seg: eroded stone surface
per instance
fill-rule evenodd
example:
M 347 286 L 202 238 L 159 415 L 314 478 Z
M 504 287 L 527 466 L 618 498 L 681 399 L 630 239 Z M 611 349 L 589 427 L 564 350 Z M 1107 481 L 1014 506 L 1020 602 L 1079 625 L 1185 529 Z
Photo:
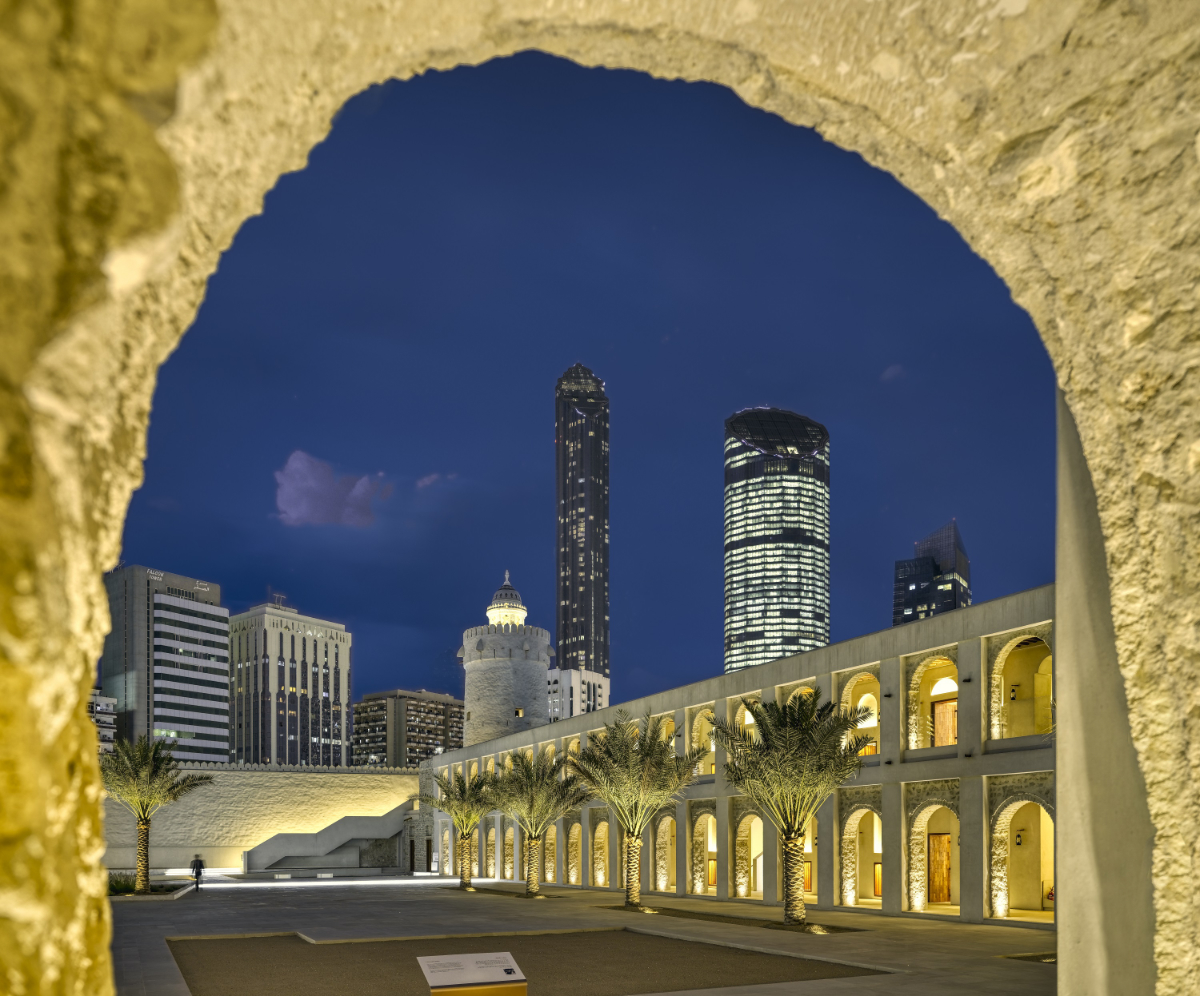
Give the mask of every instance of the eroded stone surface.
M 140 472 L 155 372 L 191 321 L 220 253 L 282 172 L 300 168 L 342 102 L 372 83 L 536 47 L 590 65 L 634 68 L 663 77 L 712 80 L 890 171 L 934 207 L 995 268 L 1037 323 L 1076 421 L 1093 478 L 1105 538 L 1119 657 L 1156 834 L 1154 863 L 1160 993 L 1200 987 L 1195 940 L 1200 902 L 1192 871 L 1200 800 L 1200 746 L 1189 733 L 1199 703 L 1200 429 L 1197 424 L 1200 153 L 1200 5 L 1180 2 L 1004 0 L 847 0 L 586 0 L 224 0 L 215 34 L 206 0 L 25 1 L 0 19 L 0 304 L 7 319 L 0 369 L 0 746 L 6 803 L 0 818 L 0 956 L 12 992 L 108 992 L 107 913 L 100 891 L 97 773 L 83 702 L 108 619 L 99 573 L 116 562 L 123 515 Z M 174 73 L 210 45 L 172 99 Z

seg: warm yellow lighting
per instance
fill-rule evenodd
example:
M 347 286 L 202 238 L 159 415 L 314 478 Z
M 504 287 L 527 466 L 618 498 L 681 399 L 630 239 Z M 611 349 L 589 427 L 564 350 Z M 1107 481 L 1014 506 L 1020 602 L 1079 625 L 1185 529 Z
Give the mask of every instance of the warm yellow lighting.
M 873 829 L 874 833 L 873 846 L 875 853 L 882 853 L 882 827 L 881 820 L 872 813 L 873 823 Z
M 877 700 L 873 694 L 868 693 L 862 696 L 858 702 L 858 709 L 869 709 L 869 714 L 863 719 L 859 721 L 858 728 L 869 728 L 878 725 L 878 704 Z
M 930 692 L 931 696 L 934 696 L 956 692 L 958 691 L 958 685 L 953 678 L 947 677 L 943 677 L 934 684 Z

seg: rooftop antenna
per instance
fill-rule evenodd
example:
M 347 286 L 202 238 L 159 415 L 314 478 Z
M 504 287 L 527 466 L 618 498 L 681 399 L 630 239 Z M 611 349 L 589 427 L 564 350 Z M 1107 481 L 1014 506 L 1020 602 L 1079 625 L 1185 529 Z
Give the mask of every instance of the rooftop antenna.
M 510 573 L 507 569 L 505 572 L 505 585 L 510 585 Z
M 273 602 L 276 607 L 282 607 L 287 597 L 285 593 L 274 591 L 270 585 L 268 585 L 267 590 L 268 596 Z

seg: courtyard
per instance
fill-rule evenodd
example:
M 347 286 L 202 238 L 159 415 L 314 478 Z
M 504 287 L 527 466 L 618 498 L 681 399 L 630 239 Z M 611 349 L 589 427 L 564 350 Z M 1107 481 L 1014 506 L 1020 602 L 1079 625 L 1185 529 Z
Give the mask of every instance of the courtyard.
M 810 920 L 834 931 L 823 935 L 762 928 L 758 923 L 779 923 L 782 911 L 743 903 L 674 897 L 660 904 L 669 915 L 633 914 L 612 907 L 620 898 L 604 891 L 548 888 L 543 901 L 526 901 L 516 886 L 483 880 L 477 893 L 463 893 L 443 879 L 388 878 L 354 882 L 332 881 L 249 882 L 220 878 L 173 901 L 120 901 L 113 903 L 113 955 L 118 993 L 124 996 L 213 996 L 231 992 L 378 993 L 427 993 L 414 959 L 421 954 L 511 951 L 529 979 L 529 993 L 622 996 L 666 992 L 723 994 L 727 996 L 860 993 L 901 994 L 1049 994 L 1055 991 L 1055 965 L 1028 956 L 1047 955 L 1055 949 L 1055 935 L 1043 929 L 975 925 L 830 911 L 810 911 Z

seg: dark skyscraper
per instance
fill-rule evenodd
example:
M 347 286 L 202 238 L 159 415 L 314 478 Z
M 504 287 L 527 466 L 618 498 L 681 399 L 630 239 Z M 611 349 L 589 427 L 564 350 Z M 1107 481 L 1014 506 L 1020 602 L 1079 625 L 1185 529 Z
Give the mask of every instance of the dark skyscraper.
M 609 677 L 609 404 L 602 381 L 583 365 L 577 363 L 560 378 L 556 386 L 557 610 L 557 668 L 587 670 Z
M 893 607 L 893 626 L 971 605 L 970 563 L 955 521 L 951 521 L 914 545 L 914 559 L 895 561 Z
M 724 533 L 725 623 L 724 668 L 729 672 L 827 645 L 830 631 L 829 540 L 829 434 L 824 426 L 804 416 L 780 409 L 758 408 L 738 412 L 725 422 Z

